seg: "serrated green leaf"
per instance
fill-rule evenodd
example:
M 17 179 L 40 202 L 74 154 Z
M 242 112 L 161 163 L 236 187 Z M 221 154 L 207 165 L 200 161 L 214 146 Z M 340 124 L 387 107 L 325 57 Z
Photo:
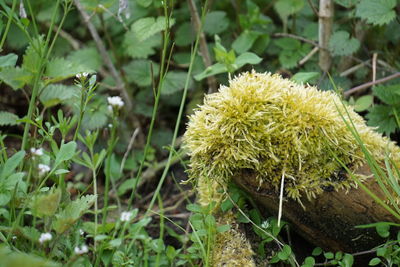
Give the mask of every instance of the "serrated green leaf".
M 19 118 L 18 116 L 12 113 L 4 111 L 0 111 L 0 126 L 15 125 L 20 124 L 16 121 L 20 119 Z
M 73 86 L 68 86 L 61 84 L 51 84 L 47 86 L 41 91 L 39 98 L 43 105 L 48 108 L 59 104 L 65 102 L 63 101 L 69 100 L 75 97 L 79 94 L 79 90 L 77 87 Z
M 26 50 L 24 55 L 23 58 L 22 68 L 27 71 L 35 75 L 39 73 L 41 57 L 44 55 L 45 43 L 42 37 L 38 37 L 40 38 L 33 39 L 32 41 Z
M 155 63 L 150 60 L 134 60 L 127 65 L 123 68 L 126 74 L 128 81 L 129 82 L 133 82 L 139 86 L 150 86 L 152 83 L 152 74 L 154 75 L 153 78 L 156 79 L 158 75 L 159 71 L 159 64 Z
M 253 45 L 256 40 L 260 35 L 260 33 L 252 31 L 244 30 L 239 36 L 232 44 L 232 48 L 238 53 L 240 54 L 245 52 L 249 50 Z
M 88 47 L 75 51 L 71 52 L 66 59 L 74 65 L 80 66 L 79 70 L 80 69 L 81 69 L 83 73 L 86 69 L 86 72 L 90 72 L 94 71 L 96 72 L 101 68 L 102 64 L 102 59 L 99 52 L 98 52 L 96 48 L 92 47 Z
M 397 125 L 395 117 L 393 111 L 393 107 L 385 105 L 374 105 L 366 116 L 368 120 L 368 125 L 371 126 L 378 127 L 377 131 L 381 133 L 390 134 L 396 131 Z M 398 114 L 400 114 L 399 112 L 398 110 Z
M 365 95 L 360 97 L 355 101 L 354 110 L 358 112 L 362 112 L 368 109 L 373 103 L 373 96 L 371 95 Z
M 276 11 L 283 21 L 286 21 L 288 16 L 292 15 L 300 11 L 304 6 L 304 0 L 279 0 L 275 2 L 274 7 Z
M 135 33 L 132 31 L 128 31 L 125 35 L 124 37 L 123 44 L 125 54 L 132 57 L 133 58 L 146 58 L 151 55 L 155 54 L 155 48 L 159 46 L 161 43 L 161 35 L 154 35 L 144 41 L 140 41 L 137 37 Z
M 106 124 L 108 120 L 108 111 L 107 107 L 108 106 L 103 103 L 95 103 L 94 105 L 90 105 L 90 108 L 87 109 L 83 118 L 82 123 L 82 129 L 87 130 L 92 130 L 100 128 L 106 125 Z
M 48 62 L 46 70 L 46 76 L 50 77 L 51 78 L 49 82 L 55 82 L 63 80 L 74 76 L 79 73 L 86 72 L 93 72 L 93 70 L 88 68 L 84 65 L 80 65 L 79 63 L 70 61 L 66 59 L 62 58 L 55 58 Z
M 396 0 L 361 0 L 356 7 L 356 16 L 367 21 L 369 23 L 376 25 L 382 25 L 390 23 L 396 16 L 396 13 L 394 9 L 396 6 Z
M 0 70 L 0 80 L 10 86 L 13 90 L 17 90 L 20 89 L 26 84 L 30 83 L 33 77 L 33 75 L 27 71 L 19 67 L 7 67 Z
M 229 20 L 226 16 L 226 13 L 223 11 L 211 11 L 213 12 L 208 12 L 205 17 L 203 27 L 203 31 L 211 36 L 222 32 L 226 30 L 229 26 Z
M 57 189 L 53 188 L 53 189 L 46 193 L 38 195 L 33 197 L 32 201 L 30 203 L 30 207 L 33 214 L 38 217 L 45 217 L 45 216 L 49 217 L 54 215 L 58 208 L 61 198 L 61 190 L 57 188 Z
M 380 100 L 389 105 L 400 105 L 400 84 L 393 84 L 395 85 L 383 86 L 384 85 L 374 87 L 373 90 L 373 94 L 379 98 Z
M 298 83 L 306 83 L 311 80 L 318 77 L 320 74 L 317 72 L 298 72 L 291 78 L 292 80 Z
M 357 4 L 358 0 L 335 0 L 335 4 L 336 3 L 344 7 L 349 8 L 350 8 Z
M 161 16 L 156 18 L 150 17 L 142 18 L 133 23 L 131 29 L 133 33 L 135 33 L 136 36 L 139 42 L 143 42 L 144 41 L 155 34 L 160 32 L 166 29 L 167 26 L 165 17 Z M 173 25 L 175 21 L 171 18 L 169 21 L 169 28 Z
M 358 50 L 360 46 L 360 42 L 355 38 L 354 37 L 350 37 L 349 33 L 345 31 L 338 31 L 333 34 L 329 42 L 329 49 L 334 56 L 344 56 L 352 54 Z
M 10 53 L 4 56 L 0 56 L 0 68 L 9 67 L 13 67 L 15 66 L 18 59 L 18 57 L 17 55 L 13 53 Z
M 182 71 L 171 71 L 167 73 L 163 82 L 161 93 L 161 94 L 165 95 L 169 95 L 179 91 L 183 89 L 184 88 L 187 76 L 187 73 Z M 192 82 L 192 80 L 190 80 L 189 84 L 189 88 L 191 86 Z
M 83 214 L 89 210 L 96 200 L 96 195 L 86 195 L 68 204 L 60 213 L 56 214 L 52 224 L 52 228 L 59 234 L 63 233 L 76 223 L 76 222 Z

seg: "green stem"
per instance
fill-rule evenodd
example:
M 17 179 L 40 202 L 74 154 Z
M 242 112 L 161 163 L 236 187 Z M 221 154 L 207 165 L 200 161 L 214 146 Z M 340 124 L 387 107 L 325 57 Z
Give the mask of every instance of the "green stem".
M 13 0 L 11 11 L 8 17 L 8 19 L 5 30 L 3 34 L 3 36 L 0 42 L 0 51 L 2 51 L 2 48 L 6 40 L 11 24 L 17 2 L 16 0 Z

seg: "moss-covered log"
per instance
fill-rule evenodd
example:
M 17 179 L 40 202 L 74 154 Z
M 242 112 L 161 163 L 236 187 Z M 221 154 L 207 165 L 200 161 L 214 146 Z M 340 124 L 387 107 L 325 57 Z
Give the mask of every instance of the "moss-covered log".
M 342 251 L 354 253 L 369 249 L 382 243 L 383 239 L 377 235 L 374 228 L 363 229 L 355 228 L 358 225 L 385 221 L 396 222 L 396 218 L 380 205 L 373 200 L 365 191 L 359 188 L 351 188 L 348 192 L 345 190 L 340 190 L 336 191 L 331 188 L 325 188 L 325 191 L 312 199 L 302 198 L 301 202 L 285 197 L 283 204 L 283 218 L 289 222 L 294 230 L 311 243 L 321 247 L 328 251 Z M 279 200 L 279 193 L 272 185 L 264 183 L 260 186 L 256 181 L 254 173 L 250 171 L 243 170 L 234 176 L 234 181 L 256 199 L 260 205 L 267 209 L 268 212 L 278 214 Z M 383 193 L 374 179 L 369 179 L 363 183 L 373 192 L 382 199 L 384 199 Z M 372 174 L 367 166 L 362 166 L 357 171 L 359 174 L 368 175 Z M 345 179 L 352 179 L 348 177 Z

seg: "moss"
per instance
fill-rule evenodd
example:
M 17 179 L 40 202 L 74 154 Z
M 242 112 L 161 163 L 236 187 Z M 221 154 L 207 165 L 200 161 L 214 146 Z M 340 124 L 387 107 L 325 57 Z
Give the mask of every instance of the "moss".
M 218 221 L 220 225 L 227 224 L 231 225 L 231 229 L 225 232 L 219 233 L 217 234 L 211 257 L 211 266 L 220 267 L 220 266 L 229 267 L 254 267 L 255 265 L 253 258 L 254 253 L 249 242 L 246 238 L 244 234 L 240 231 L 239 226 L 235 221 L 234 216 L 232 212 L 229 212 L 220 216 Z
M 299 85 L 276 74 L 264 73 L 244 73 L 230 81 L 229 87 L 221 86 L 218 93 L 207 95 L 203 104 L 190 118 L 184 138 L 185 145 L 189 152 L 191 159 L 189 176 L 197 181 L 200 203 L 207 204 L 214 200 L 219 204 L 223 196 L 221 190 L 239 169 L 250 169 L 255 172 L 259 183 L 271 183 L 278 188 L 283 171 L 285 175 L 285 193 L 290 197 L 298 200 L 304 195 L 311 198 L 323 192 L 323 187 L 331 186 L 336 190 L 349 188 L 353 185 L 348 181 L 335 181 L 331 179 L 341 168 L 340 164 L 334 160 L 330 151 L 334 151 L 345 164 L 355 169 L 365 163 L 362 151 L 340 115 L 338 108 L 342 114 L 346 114 L 338 96 L 332 91 L 319 91 L 316 87 Z M 383 160 L 386 147 L 394 160 L 400 162 L 400 151 L 398 147 L 366 125 L 362 117 L 347 106 L 348 113 L 363 141 L 371 153 L 379 160 Z

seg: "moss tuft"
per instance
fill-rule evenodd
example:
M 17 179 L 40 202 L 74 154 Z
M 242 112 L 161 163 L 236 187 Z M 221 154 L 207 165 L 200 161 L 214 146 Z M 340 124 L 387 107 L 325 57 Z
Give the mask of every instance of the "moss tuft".
M 342 107 L 339 97 L 330 91 L 319 91 L 316 87 L 299 85 L 276 74 L 253 72 L 244 73 L 230 81 L 229 87 L 221 86 L 218 93 L 207 95 L 204 103 L 190 118 L 184 138 L 185 145 L 189 152 L 191 159 L 189 175 L 198 181 L 198 189 L 201 204 L 207 204 L 213 201 L 220 203 L 222 196 L 221 187 L 225 187 L 233 175 L 241 169 L 250 169 L 255 172 L 259 183 L 271 183 L 278 188 L 283 171 L 285 175 L 285 191 L 288 197 L 299 200 L 302 195 L 312 198 L 321 193 L 324 186 L 333 186 L 334 190 L 349 188 L 352 184 L 348 181 L 336 181 L 332 179 L 342 167 L 334 160 L 330 151 L 334 151 L 344 163 L 354 169 L 366 163 L 362 151 L 340 115 L 337 107 Z M 348 113 L 365 145 L 376 159 L 383 159 L 385 148 L 388 148 L 396 162 L 400 162 L 400 151 L 398 147 L 366 125 L 362 117 L 348 107 Z M 347 113 L 342 109 L 342 114 Z

